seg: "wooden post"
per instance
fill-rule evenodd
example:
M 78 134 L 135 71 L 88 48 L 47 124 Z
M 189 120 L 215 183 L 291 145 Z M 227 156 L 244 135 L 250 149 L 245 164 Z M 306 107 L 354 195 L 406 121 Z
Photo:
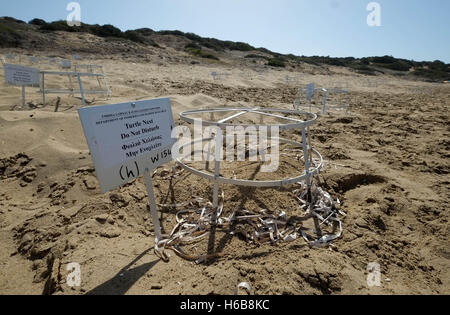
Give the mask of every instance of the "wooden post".
M 157 211 L 157 205 L 156 205 L 154 193 L 152 179 L 149 169 L 145 169 L 145 181 L 149 199 L 149 203 L 155 234 L 155 244 L 157 244 L 162 238 L 161 228 L 159 219 Z
M 83 105 L 87 104 L 85 102 L 85 100 L 84 91 L 82 86 L 82 82 L 81 79 L 80 74 L 77 75 L 78 79 L 80 91 Z
M 220 160 L 217 159 L 217 155 L 216 154 L 215 167 L 215 179 L 214 183 L 213 200 L 213 206 L 216 211 L 218 207 L 218 200 L 219 188 L 219 184 L 218 180 L 217 180 L 220 175 Z
M 302 137 L 304 154 L 305 166 L 306 179 L 308 199 L 310 205 L 309 210 L 312 211 L 313 202 L 314 202 L 312 194 L 312 186 L 310 173 L 309 169 L 310 165 L 309 155 L 309 151 L 308 149 L 310 144 L 308 144 L 307 139 L 306 130 L 304 126 L 302 129 Z M 320 236 L 322 236 L 322 232 L 320 226 L 320 224 L 318 218 L 314 215 L 313 214 L 313 219 L 315 227 L 316 233 Z
M 61 99 L 62 98 L 58 97 L 56 103 L 55 108 L 55 112 L 58 112 L 59 107 Z
M 25 87 L 26 86 L 22 85 L 22 109 L 26 108 L 25 107 Z
M 326 115 L 326 111 L 327 95 L 328 91 L 326 90 L 324 91 L 323 106 L 323 115 Z
M 42 94 L 43 106 L 45 107 L 46 102 L 45 93 L 45 74 L 44 72 L 40 73 L 42 74 Z

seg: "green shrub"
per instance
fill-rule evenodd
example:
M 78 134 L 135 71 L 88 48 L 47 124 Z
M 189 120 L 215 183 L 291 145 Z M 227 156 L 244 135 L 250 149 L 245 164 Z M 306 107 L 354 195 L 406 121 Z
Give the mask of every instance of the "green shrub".
M 152 29 L 148 28 L 142 28 L 140 29 L 136 29 L 135 31 L 144 36 L 150 36 L 154 34 L 155 33 Z
M 410 66 L 410 65 L 402 61 L 398 61 L 388 64 L 384 64 L 383 67 L 391 70 L 402 71 L 409 71 L 411 67 Z
M 201 50 L 201 46 L 200 46 L 197 44 L 193 42 L 190 43 L 185 46 L 185 49 L 194 49 Z
M 357 73 L 370 76 L 376 76 L 376 72 L 371 70 L 357 70 Z
M 349 67 L 354 70 L 358 73 L 362 74 L 367 75 L 375 76 L 377 70 L 367 65 L 363 64 L 354 63 L 349 66 Z
M 147 39 L 140 33 L 136 31 L 126 31 L 123 35 L 124 38 L 134 42 L 143 44 L 147 43 Z
M 246 51 L 250 51 L 254 50 L 254 47 L 246 43 L 240 42 L 233 42 L 227 47 L 229 50 Z
M 192 41 L 196 41 L 198 42 L 203 40 L 203 38 L 193 33 L 187 33 L 185 34 L 184 35 L 184 36 Z
M 271 54 L 273 53 L 269 50 L 265 48 L 261 48 L 263 47 L 259 48 L 255 49 L 256 50 L 267 54 Z
M 36 19 L 34 19 L 30 21 L 29 22 L 28 24 L 40 26 L 46 25 L 48 23 L 44 20 L 35 18 Z
M 21 24 L 27 24 L 24 21 L 16 19 L 12 17 L 4 16 L 6 17 L 1 17 L 1 19 L 5 21 L 10 22 Z
M 202 56 L 200 57 L 204 58 L 216 60 L 220 60 L 218 57 L 212 54 L 202 54 Z
M 44 31 L 49 31 L 51 32 L 56 31 L 60 31 L 73 32 L 78 31 L 76 27 L 70 27 L 67 23 L 67 21 L 59 20 L 61 21 L 57 21 L 49 23 L 48 23 L 41 25 L 40 29 Z
M 265 56 L 254 54 L 248 54 L 250 55 L 246 55 L 245 58 L 261 59 L 263 59 L 269 61 L 271 58 Z
M 131 41 L 142 44 L 149 45 L 156 47 L 160 46 L 153 40 L 147 36 L 143 35 L 144 33 L 145 35 L 146 31 L 131 30 L 133 31 L 127 31 L 123 33 L 122 37 Z
M 122 31 L 119 29 L 111 25 L 102 25 L 104 26 L 95 25 L 92 29 L 92 33 L 95 35 L 102 37 L 122 37 L 123 35 Z
M 374 69 L 366 65 L 360 65 L 355 64 L 350 67 L 356 70 L 363 71 L 374 71 Z
M 450 72 L 450 65 L 446 64 L 443 62 L 439 60 L 436 60 L 428 64 L 429 69 L 441 71 L 448 72 Z
M 447 81 L 445 80 L 450 80 L 450 74 L 447 72 L 438 70 L 421 68 L 420 69 L 416 69 L 413 73 L 413 75 L 417 76 L 422 77 L 431 81 L 438 82 Z
M 13 29 L 7 26 L 1 25 L 0 23 L 0 47 L 19 47 L 21 43 L 22 37 L 20 34 Z
M 317 66 L 320 66 L 320 64 L 313 59 L 309 57 L 301 56 L 303 57 L 299 57 L 298 56 L 297 61 L 303 62 Z
M 269 66 L 276 67 L 283 67 L 283 69 L 286 65 L 284 60 L 279 58 L 273 58 L 269 60 L 267 65 Z
M 391 64 L 397 61 L 396 58 L 395 58 L 391 56 L 383 56 L 381 57 L 373 57 L 369 58 L 371 62 L 375 63 L 384 64 Z
M 171 31 L 167 30 L 161 30 L 163 31 L 159 31 L 158 34 L 165 35 L 170 35 L 183 36 L 186 35 L 182 32 L 178 30 Z
M 186 51 L 193 55 L 198 56 L 200 56 L 202 52 L 202 50 L 201 49 L 193 48 L 187 48 Z
M 368 58 L 361 58 L 360 63 L 363 65 L 370 65 L 370 62 Z
M 220 60 L 218 57 L 212 54 L 205 53 L 202 49 L 191 48 L 187 48 L 186 51 L 195 56 L 203 58 L 216 60 Z

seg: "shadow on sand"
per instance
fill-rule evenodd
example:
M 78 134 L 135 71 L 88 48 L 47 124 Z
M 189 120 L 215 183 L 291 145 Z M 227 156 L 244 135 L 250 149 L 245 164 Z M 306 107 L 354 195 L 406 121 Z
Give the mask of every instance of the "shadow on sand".
M 159 259 L 142 265 L 132 269 L 128 269 L 136 263 L 146 255 L 154 249 L 148 249 L 141 254 L 129 264 L 120 270 L 114 277 L 109 280 L 86 293 L 86 295 L 123 295 L 142 277 L 152 268 L 161 260 Z

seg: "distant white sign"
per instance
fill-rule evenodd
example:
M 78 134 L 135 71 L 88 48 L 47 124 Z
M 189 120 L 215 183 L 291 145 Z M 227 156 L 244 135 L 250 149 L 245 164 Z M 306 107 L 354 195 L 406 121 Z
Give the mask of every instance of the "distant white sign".
M 39 62 L 39 59 L 38 58 L 33 56 L 29 56 L 29 61 L 33 64 L 35 64 Z
M 39 73 L 40 73 L 39 69 L 9 64 L 4 64 L 5 80 L 7 85 L 24 86 L 34 86 L 39 85 Z
M 306 88 L 306 96 L 308 101 L 312 101 L 310 100 L 314 97 L 315 91 L 315 84 L 313 83 L 309 84 L 308 84 Z
M 62 59 L 61 64 L 62 69 L 70 69 L 71 67 L 71 62 L 67 60 L 63 60 Z
M 174 123 L 170 99 L 159 99 L 83 108 L 79 110 L 79 114 L 94 163 L 102 192 L 107 192 L 123 185 L 132 180 L 145 174 L 146 170 L 150 171 L 172 160 L 171 149 L 175 141 L 171 136 Z

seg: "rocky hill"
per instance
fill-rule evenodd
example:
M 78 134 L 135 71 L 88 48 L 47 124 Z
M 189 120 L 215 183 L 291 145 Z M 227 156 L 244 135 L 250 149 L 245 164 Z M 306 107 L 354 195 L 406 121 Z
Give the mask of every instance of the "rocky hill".
M 205 38 L 195 34 L 178 31 L 156 31 L 146 28 L 122 32 L 121 30 L 111 25 L 93 25 L 83 24 L 78 27 L 69 27 L 65 21 L 46 22 L 40 19 L 33 19 L 27 23 L 10 17 L 1 17 L 0 22 L 0 48 L 20 48 L 41 51 L 56 51 L 64 53 L 119 54 L 123 57 L 132 56 L 139 59 L 144 59 L 151 55 L 157 54 L 164 57 L 168 62 L 188 62 L 195 63 L 201 61 L 254 64 L 298 70 L 303 63 L 326 69 L 331 66 L 346 67 L 357 73 L 368 75 L 375 75 L 385 73 L 407 78 L 438 82 L 450 80 L 450 65 L 438 60 L 420 62 L 386 56 L 359 58 L 335 58 L 331 57 L 283 55 L 264 48 L 257 48 L 242 42 L 225 41 L 213 38 Z

